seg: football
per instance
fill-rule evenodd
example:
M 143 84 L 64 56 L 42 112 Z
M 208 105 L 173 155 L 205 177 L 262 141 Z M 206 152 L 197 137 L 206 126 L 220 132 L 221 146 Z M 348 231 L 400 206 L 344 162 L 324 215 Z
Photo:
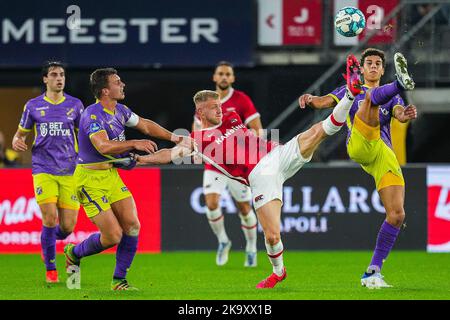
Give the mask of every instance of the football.
M 357 8 L 348 6 L 350 7 L 345 7 L 339 10 L 335 17 L 335 27 L 338 33 L 346 37 L 353 37 L 358 35 L 364 30 L 366 23 L 365 17 L 361 10 Z

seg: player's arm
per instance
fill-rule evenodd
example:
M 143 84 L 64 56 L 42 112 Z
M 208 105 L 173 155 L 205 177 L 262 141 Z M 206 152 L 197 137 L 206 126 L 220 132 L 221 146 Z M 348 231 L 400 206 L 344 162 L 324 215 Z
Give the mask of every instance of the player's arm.
M 178 144 L 178 143 L 182 142 L 184 138 L 169 131 L 158 124 L 151 120 L 140 117 L 139 116 L 139 120 L 135 128 L 144 134 L 156 138 L 168 141 L 171 141 Z
M 133 150 L 137 150 L 142 151 L 149 153 L 153 153 L 157 148 L 156 143 L 150 140 L 135 140 L 119 141 L 109 140 L 106 131 L 102 130 L 97 132 L 90 135 L 90 139 L 95 148 L 102 154 L 110 155 L 114 155 L 119 154 Z
M 258 136 L 262 134 L 263 133 L 263 129 L 261 119 L 258 115 L 258 117 L 252 120 L 247 124 L 248 128 L 249 128 Z
M 25 141 L 29 133 L 28 131 L 25 131 L 19 128 L 16 132 L 13 138 L 12 142 L 12 146 L 13 150 L 20 152 L 26 151 L 28 149 L 27 145 Z
M 169 149 L 163 149 L 156 152 L 155 153 L 142 156 L 138 155 L 136 159 L 138 165 L 149 164 L 167 164 L 175 160 L 192 154 L 192 149 L 191 149 L 178 145 L 174 147 Z
M 404 123 L 417 118 L 417 113 L 416 106 L 412 105 L 408 105 L 407 107 L 404 107 L 400 105 L 396 105 L 394 108 L 393 112 L 393 116 L 399 121 L 403 123 Z
M 24 107 L 20 122 L 17 130 L 13 138 L 12 142 L 12 146 L 13 150 L 21 152 L 26 151 L 28 148 L 26 142 L 25 142 L 28 135 L 32 130 L 34 124 L 34 120 L 30 113 L 31 113 L 29 103 L 26 103 Z
M 314 96 L 310 94 L 304 94 L 298 98 L 298 101 L 300 108 L 304 108 L 308 106 L 309 106 L 316 109 L 321 109 L 333 107 L 337 105 L 337 101 L 331 96 L 330 95 L 320 96 Z

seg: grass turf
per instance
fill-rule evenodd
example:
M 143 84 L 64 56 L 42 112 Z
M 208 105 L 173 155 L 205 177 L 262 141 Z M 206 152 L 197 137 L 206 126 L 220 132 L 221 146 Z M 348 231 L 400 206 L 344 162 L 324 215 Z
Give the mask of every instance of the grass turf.
M 81 290 L 68 290 L 65 284 L 64 259 L 63 255 L 57 255 L 57 263 L 61 282 L 57 284 L 45 284 L 44 279 L 44 267 L 39 255 L 0 255 L 0 299 L 5 300 L 27 299 L 54 300 L 149 299 L 180 300 L 287 300 L 318 299 L 323 300 L 346 299 L 352 300 L 385 299 L 436 299 L 450 300 L 450 254 L 428 254 L 424 252 L 400 251 L 393 251 L 383 268 L 386 281 L 395 287 L 378 290 L 371 290 L 361 287 L 359 279 L 371 257 L 371 252 L 357 251 L 340 251 L 302 252 L 288 251 L 283 255 L 288 274 L 287 279 L 272 290 L 255 290 L 256 284 L 271 273 L 271 267 L 264 252 L 259 252 L 258 267 L 251 269 L 243 268 L 244 252 L 231 252 L 228 264 L 222 267 L 215 266 L 215 252 L 174 252 L 158 254 L 137 254 L 128 277 L 129 282 L 141 290 L 134 292 L 112 292 L 109 287 L 115 263 L 115 255 L 105 254 L 84 258 L 81 265 Z

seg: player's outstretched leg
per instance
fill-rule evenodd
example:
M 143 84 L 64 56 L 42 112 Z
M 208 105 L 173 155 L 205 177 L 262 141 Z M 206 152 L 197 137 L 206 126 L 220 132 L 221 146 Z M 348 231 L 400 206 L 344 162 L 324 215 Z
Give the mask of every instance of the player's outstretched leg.
M 397 80 L 391 83 L 372 89 L 370 94 L 372 105 L 379 106 L 387 103 L 398 94 L 406 90 L 414 90 L 415 84 L 412 78 L 408 72 L 407 65 L 407 61 L 405 57 L 400 53 L 396 53 L 394 56 L 394 62 L 396 73 Z
M 337 133 L 342 127 L 345 123 L 351 107 L 354 101 L 354 97 L 360 93 L 362 86 L 360 66 L 359 62 L 354 55 L 349 55 L 347 58 L 347 62 L 346 73 L 345 77 L 347 82 L 347 87 L 346 94 L 340 101 L 333 110 L 332 114 L 322 122 L 323 129 L 328 136 Z
M 341 99 L 332 112 L 326 119 L 319 123 L 314 124 L 312 127 L 298 135 L 298 142 L 301 154 L 304 159 L 310 159 L 315 151 L 323 140 L 339 131 L 345 123 L 354 100 L 354 96 L 361 92 L 362 84 L 360 77 L 361 75 L 359 62 L 353 55 L 349 55 L 347 59 L 347 73 L 345 77 L 347 81 L 347 88 L 345 96 Z

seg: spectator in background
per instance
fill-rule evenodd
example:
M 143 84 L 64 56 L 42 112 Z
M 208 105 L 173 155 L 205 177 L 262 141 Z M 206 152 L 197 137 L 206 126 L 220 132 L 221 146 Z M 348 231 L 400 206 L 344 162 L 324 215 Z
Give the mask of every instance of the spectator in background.
M 6 148 L 4 135 L 0 130 L 0 168 L 5 167 L 13 167 L 18 165 L 19 155 L 18 153 L 11 149 L 7 148 Z
M 441 9 L 437 12 L 435 16 L 434 15 L 436 25 L 446 25 L 450 26 L 450 4 L 444 4 Z M 417 23 L 418 22 L 433 9 L 436 5 L 437 4 L 420 4 L 415 6 L 415 10 L 413 10 L 413 24 Z

